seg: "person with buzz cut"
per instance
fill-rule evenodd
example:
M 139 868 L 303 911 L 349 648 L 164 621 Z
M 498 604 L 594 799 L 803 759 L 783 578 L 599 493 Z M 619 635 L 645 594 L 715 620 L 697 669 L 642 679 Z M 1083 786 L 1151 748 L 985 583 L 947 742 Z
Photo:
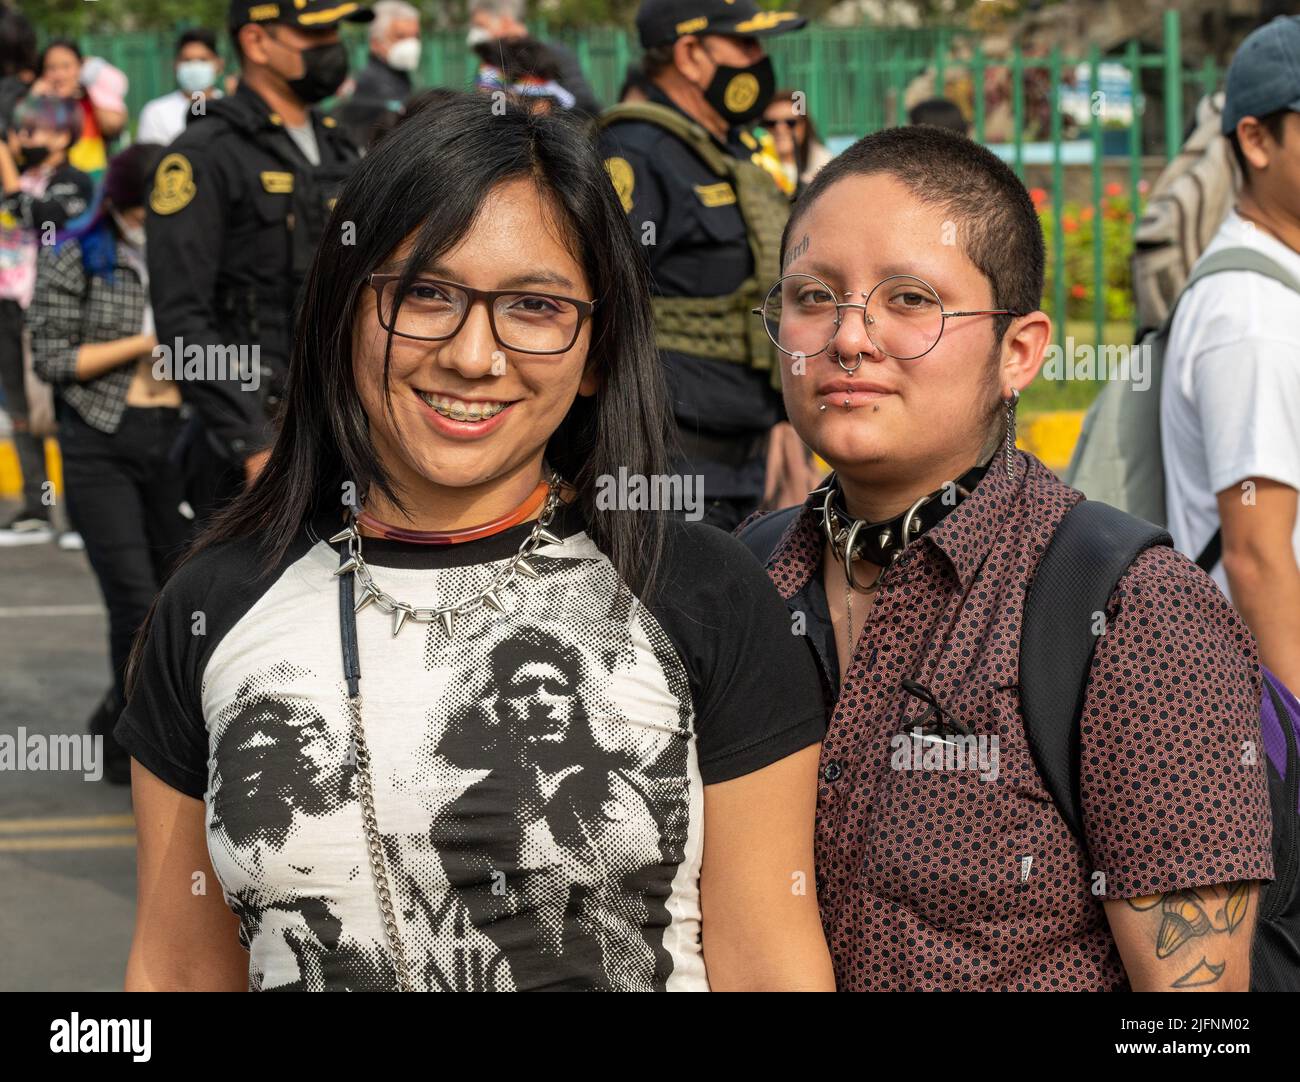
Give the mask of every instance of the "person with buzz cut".
M 674 469 L 703 479 L 706 521 L 729 531 L 759 506 L 765 492 L 770 432 L 783 420 L 779 368 L 771 344 L 751 326 L 750 311 L 762 302 L 763 282 L 777 277 L 780 238 L 790 203 L 770 171 L 760 143 L 744 126 L 760 117 L 775 94 L 775 75 L 762 40 L 803 27 L 807 21 L 793 12 L 759 10 L 752 0 L 644 0 L 635 19 L 643 49 L 644 101 L 619 103 L 601 115 L 600 153 L 653 275 L 656 334 L 667 376 L 682 454 Z
M 243 364 L 211 364 L 200 377 L 177 380 L 191 415 L 185 441 L 190 502 L 201 523 L 257 474 L 269 450 L 287 366 L 296 302 L 334 201 L 360 157 L 335 121 L 312 107 L 337 92 L 348 74 L 348 55 L 339 30 L 342 21 L 369 22 L 374 14 L 351 0 L 231 0 L 228 24 L 241 74 L 237 90 L 194 117 L 157 165 L 147 219 L 149 281 L 160 349 L 185 351 L 172 359 L 177 370 L 189 356 L 247 358 Z

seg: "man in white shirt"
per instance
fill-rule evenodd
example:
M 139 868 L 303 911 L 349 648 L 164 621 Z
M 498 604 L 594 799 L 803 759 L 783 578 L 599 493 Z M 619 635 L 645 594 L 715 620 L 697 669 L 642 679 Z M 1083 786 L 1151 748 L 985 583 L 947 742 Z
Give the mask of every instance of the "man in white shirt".
M 175 73 L 178 89 L 147 103 L 141 112 L 136 137 L 137 142 L 167 145 L 184 130 L 191 115 L 199 112 L 208 99 L 220 96 L 218 85 L 224 64 L 217 51 L 215 34 L 209 30 L 199 28 L 185 31 L 178 40 L 175 57 Z
M 1221 558 L 1211 570 L 1258 640 L 1261 658 L 1291 689 L 1300 689 L 1300 520 L 1297 516 L 1297 491 L 1300 487 L 1300 293 L 1252 271 L 1228 271 L 1207 277 L 1187 290 L 1177 309 L 1167 349 L 1161 399 L 1161 425 L 1169 527 L 1178 548 L 1195 559 L 1221 530 Z M 1238 51 L 1228 72 L 1223 127 L 1246 180 L 1235 204 L 1202 257 L 1224 248 L 1245 247 L 1259 252 L 1300 282 L 1300 17 L 1279 17 L 1250 35 Z

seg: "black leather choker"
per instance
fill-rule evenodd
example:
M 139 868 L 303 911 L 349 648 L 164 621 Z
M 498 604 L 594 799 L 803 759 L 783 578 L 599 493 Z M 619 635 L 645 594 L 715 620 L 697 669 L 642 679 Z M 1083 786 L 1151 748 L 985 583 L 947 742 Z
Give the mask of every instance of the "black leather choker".
M 874 523 L 852 518 L 844 507 L 842 492 L 834 474 L 810 496 L 823 495 L 821 507 L 824 533 L 837 559 L 843 564 L 849 586 L 864 592 L 875 589 L 887 568 L 899 558 L 908 544 L 939 522 L 976 487 L 992 464 L 992 459 L 973 468 L 955 480 L 916 500 L 906 511 L 892 518 Z M 874 583 L 865 586 L 855 580 L 852 570 L 853 560 L 864 560 L 882 568 Z

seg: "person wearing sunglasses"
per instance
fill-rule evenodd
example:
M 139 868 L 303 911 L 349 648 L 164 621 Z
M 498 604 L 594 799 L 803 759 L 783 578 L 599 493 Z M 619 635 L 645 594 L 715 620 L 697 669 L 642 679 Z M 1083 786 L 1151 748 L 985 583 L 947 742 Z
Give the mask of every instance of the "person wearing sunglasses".
M 796 195 L 802 192 L 820 169 L 833 157 L 820 139 L 812 118 L 807 114 L 805 102 L 792 90 L 782 89 L 776 92 L 762 114 L 761 127 L 770 132 L 775 152 Z
M 632 234 L 588 133 L 569 119 L 474 95 L 451 95 L 395 125 L 344 188 L 309 275 L 294 340 L 282 429 L 259 479 L 222 515 L 166 587 L 138 644 L 131 699 L 115 734 L 132 755 L 139 834 L 139 905 L 128 987 L 492 990 L 832 989 L 833 983 L 811 875 L 817 748 L 825 723 L 815 668 L 761 567 L 729 533 L 643 505 L 618 479 L 667 480 L 670 415 L 656 357 L 648 285 Z M 311 722 L 311 762 L 297 742 L 272 735 Z M 188 888 L 195 868 L 223 887 L 197 900 Z M 242 725 L 250 711 L 283 719 L 273 727 Z
M 1076 835 L 1038 766 L 1026 730 L 1021 634 L 1027 593 L 1062 521 L 1082 498 L 1014 444 L 1018 397 L 1039 371 L 1053 328 L 1041 309 L 1045 247 L 1032 201 L 1012 170 L 984 148 L 942 128 L 911 126 L 869 135 L 824 167 L 796 205 L 782 241 L 782 274 L 755 312 L 782 355 L 785 407 L 798 434 L 835 472 L 803 505 L 743 523 L 741 537 L 762 557 L 819 665 L 830 719 L 822 750 L 816 849 L 822 914 L 840 989 L 1245 989 L 1261 880 L 1272 878 L 1269 801 L 1260 740 L 1260 680 L 1255 643 L 1224 597 L 1195 565 L 1160 542 L 1137 555 L 1102 609 L 1080 616 L 1096 639 L 1078 722 L 1078 793 L 1082 822 Z M 1109 535 L 1089 537 L 1090 552 L 1106 550 Z

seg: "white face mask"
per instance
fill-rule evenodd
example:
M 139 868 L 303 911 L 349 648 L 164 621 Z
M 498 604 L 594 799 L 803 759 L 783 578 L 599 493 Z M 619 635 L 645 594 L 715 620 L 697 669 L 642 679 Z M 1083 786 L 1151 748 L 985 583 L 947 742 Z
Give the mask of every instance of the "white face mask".
M 472 26 L 469 30 L 466 37 L 467 45 L 471 48 L 484 43 L 495 40 L 495 36 L 485 29 L 478 26 Z
M 180 62 L 176 69 L 177 82 L 180 88 L 187 93 L 196 93 L 208 90 L 215 84 L 217 76 L 217 68 L 215 63 L 205 60 L 198 59 Z
M 387 62 L 389 66 L 398 71 L 409 72 L 415 71 L 419 65 L 421 54 L 421 41 L 416 38 L 404 38 L 394 43 L 389 49 L 387 57 Z
M 122 240 L 132 247 L 140 250 L 144 248 L 146 235 L 144 226 L 128 223 L 115 209 L 111 213 Z

